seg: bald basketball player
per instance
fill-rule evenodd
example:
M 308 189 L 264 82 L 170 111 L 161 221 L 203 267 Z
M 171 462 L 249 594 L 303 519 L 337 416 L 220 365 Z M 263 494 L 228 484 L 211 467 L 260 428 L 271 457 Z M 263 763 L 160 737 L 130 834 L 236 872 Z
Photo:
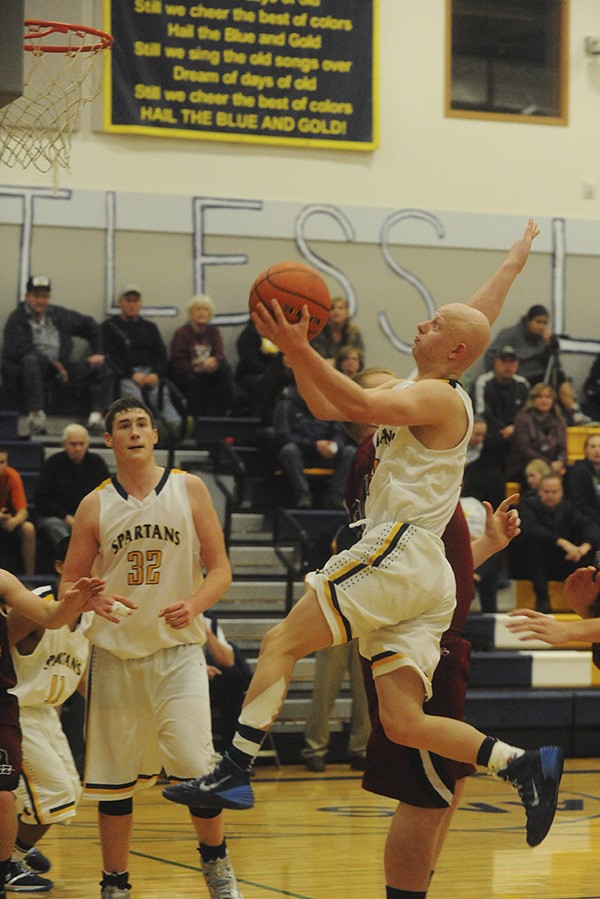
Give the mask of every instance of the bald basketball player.
M 491 331 L 488 317 L 478 308 L 477 293 L 468 304 L 453 303 L 442 306 L 430 320 L 419 323 L 412 350 L 417 369 L 415 380 L 399 382 L 390 390 L 364 389 L 328 365 L 307 342 L 308 309 L 298 324 L 288 324 L 277 301 L 272 301 L 272 312 L 261 306 L 251 315 L 258 332 L 280 347 L 294 373 L 299 390 L 315 417 L 377 424 L 375 465 L 366 502 L 364 535 L 352 548 L 333 556 L 323 568 L 306 576 L 306 591 L 291 612 L 266 635 L 233 743 L 211 774 L 165 788 L 165 797 L 186 805 L 246 808 L 253 804 L 249 772 L 266 732 L 281 710 L 296 661 L 321 648 L 358 637 L 361 655 L 369 659 L 376 685 L 381 722 L 390 740 L 469 764 L 477 764 L 516 787 L 527 812 L 527 843 L 537 845 L 547 834 L 555 814 L 563 762 L 561 749 L 554 746 L 528 752 L 486 736 L 462 721 L 424 714 L 423 702 L 431 697 L 431 679 L 438 661 L 440 638 L 450 623 L 455 605 L 455 581 L 440 538 L 457 504 L 473 417 L 471 401 L 458 380 L 486 349 Z M 531 219 L 521 238 L 514 243 L 501 266 L 479 291 L 499 308 L 529 256 L 533 239 L 540 231 Z

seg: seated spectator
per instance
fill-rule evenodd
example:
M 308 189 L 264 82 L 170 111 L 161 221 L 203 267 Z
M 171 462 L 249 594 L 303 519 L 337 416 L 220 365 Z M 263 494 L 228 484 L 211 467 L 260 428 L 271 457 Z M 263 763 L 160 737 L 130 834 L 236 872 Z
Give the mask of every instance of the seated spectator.
M 35 571 L 36 557 L 36 534 L 34 525 L 28 518 L 28 505 L 22 480 L 19 472 L 8 464 L 8 449 L 0 445 L 0 540 L 7 559 L 2 565 L 16 574 L 34 575 Z M 22 560 L 22 566 L 16 566 L 10 562 L 20 556 Z
M 237 646 L 227 640 L 215 613 L 211 610 L 203 612 L 207 638 L 204 648 L 208 672 L 211 709 L 213 721 L 217 721 L 215 741 L 215 748 L 218 752 L 229 746 L 237 728 L 237 722 L 247 688 L 252 677 L 252 671 L 245 658 Z
M 2 373 L 9 393 L 22 398 L 28 417 L 30 434 L 46 433 L 46 386 L 51 383 L 76 386 L 83 385 L 89 389 L 91 411 L 88 420 L 88 429 L 102 433 L 104 427 L 103 414 L 113 398 L 113 380 L 111 370 L 104 358 L 101 327 L 92 317 L 64 307 L 50 304 L 51 282 L 46 276 L 32 276 L 28 279 L 25 299 L 8 317 L 4 330 L 2 354 Z M 92 354 L 79 361 L 71 361 L 74 336 L 84 338 L 90 345 Z
M 492 369 L 499 349 L 506 345 L 513 347 L 519 361 L 519 374 L 526 379 L 532 386 L 545 380 L 548 364 L 552 356 L 557 350 L 558 344 L 549 327 L 549 313 L 546 307 L 535 303 L 515 325 L 502 329 L 490 344 L 485 355 L 485 367 L 488 371 Z M 562 380 L 562 376 L 558 376 L 558 381 Z
M 533 459 L 525 466 L 525 479 L 526 487 L 521 496 L 536 495 L 541 482 L 542 478 L 552 473 L 550 466 L 542 459 Z
M 346 345 L 339 350 L 335 358 L 334 365 L 335 368 L 350 377 L 352 377 L 364 370 L 364 354 L 360 348 L 350 345 Z
M 278 363 L 278 359 L 281 355 L 277 347 L 269 340 L 260 336 L 250 320 L 238 337 L 236 344 L 238 362 L 235 372 L 235 382 L 250 415 L 264 420 L 268 412 L 265 406 L 267 392 L 267 386 Z
M 489 440 L 493 442 L 505 463 L 514 429 L 514 419 L 525 404 L 530 394 L 530 384 L 523 376 L 517 373 L 519 362 L 515 349 L 508 344 L 500 347 L 494 359 L 493 370 L 482 374 L 475 380 L 472 391 L 474 413 L 484 417 L 487 423 Z
M 600 526 L 600 434 L 591 434 L 587 436 L 584 443 L 584 450 L 585 458 L 576 461 L 572 466 L 569 472 L 566 486 L 568 498 L 578 510 L 588 516 L 596 524 Z
M 173 404 L 168 386 L 163 380 L 167 373 L 168 363 L 166 347 L 156 324 L 141 315 L 142 297 L 140 290 L 136 285 L 127 285 L 117 300 L 121 314 L 112 316 L 103 323 L 104 343 L 106 352 L 117 378 L 117 393 L 119 397 L 132 396 L 145 402 L 157 416 L 166 422 L 172 434 L 177 434 L 181 425 L 181 416 Z
M 477 539 L 482 533 L 481 526 L 485 527 L 485 508 L 482 501 L 489 501 L 495 509 L 504 500 L 506 491 L 505 477 L 501 458 L 494 442 L 487 439 L 488 425 L 483 416 L 475 416 L 473 428 L 467 447 L 466 462 L 460 499 L 472 540 Z M 506 553 L 503 551 L 491 557 L 475 571 L 475 585 L 479 595 L 482 612 L 491 613 L 497 611 L 497 591 L 508 585 L 504 571 Z
M 523 483 L 525 467 L 531 459 L 540 458 L 549 464 L 553 472 L 562 477 L 566 473 L 567 458 L 567 432 L 565 423 L 557 403 L 555 390 L 547 384 L 538 383 L 532 389 L 523 410 L 517 414 L 514 424 L 514 430 L 507 460 L 506 475 L 508 480 Z
M 349 345 L 364 351 L 364 343 L 359 329 L 350 321 L 349 304 L 345 298 L 341 297 L 332 298 L 329 320 L 323 329 L 311 342 L 315 351 L 328 360 L 333 367 L 335 358 L 340 349 Z
M 223 416 L 230 413 L 233 405 L 233 377 L 231 368 L 225 357 L 223 342 L 218 326 L 209 324 L 214 315 L 214 303 L 210 297 L 202 295 L 193 298 L 187 305 L 188 322 L 175 331 L 171 344 L 171 369 L 173 378 L 187 399 L 190 416 Z
M 600 525 L 596 524 L 564 496 L 562 478 L 553 473 L 542 478 L 536 496 L 527 497 L 520 502 L 521 533 L 514 542 L 519 544 L 527 579 L 531 581 L 536 599 L 536 610 L 543 612 L 551 611 L 548 589 L 548 580 L 564 581 L 575 569 L 593 563 L 594 548 L 600 541 Z
M 579 426 L 591 423 L 591 418 L 583 413 L 577 399 L 571 378 L 565 378 L 559 385 L 557 389 L 557 401 L 567 427 Z
M 480 457 L 488 432 L 488 425 L 482 415 L 474 415 L 473 427 L 466 450 L 466 466 L 475 461 Z
M 589 373 L 584 383 L 582 394 L 582 408 L 584 413 L 591 418 L 593 422 L 600 422 L 600 353 L 595 359 L 592 365 Z
M 303 472 L 304 467 L 321 467 L 334 469 L 332 480 L 324 500 L 325 506 L 342 509 L 345 481 L 356 447 L 350 442 L 340 422 L 319 420 L 314 417 L 294 384 L 283 391 L 276 403 L 273 418 L 274 436 L 277 458 L 288 478 L 291 487 L 293 504 L 298 508 L 311 508 L 312 497 L 308 480 Z
M 50 544 L 54 553 L 59 543 L 70 535 L 76 509 L 84 496 L 109 477 L 109 472 L 105 461 L 99 454 L 89 451 L 89 434 L 83 426 L 76 424 L 70 424 L 63 431 L 63 451 L 49 456 L 42 465 L 36 487 L 35 504 L 39 532 L 44 535 Z

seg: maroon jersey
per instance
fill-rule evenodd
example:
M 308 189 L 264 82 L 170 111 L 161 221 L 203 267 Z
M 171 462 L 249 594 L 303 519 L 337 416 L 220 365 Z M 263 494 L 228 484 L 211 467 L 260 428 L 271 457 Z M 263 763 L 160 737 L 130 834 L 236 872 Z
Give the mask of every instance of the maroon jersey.
M 8 633 L 6 616 L 0 611 L 0 792 L 12 791 L 16 789 L 22 765 L 21 735 L 19 720 L 18 699 L 12 694 L 8 693 L 8 689 L 16 685 L 16 678 L 8 644 Z
M 388 739 L 379 720 L 377 694 L 368 660 L 361 658 L 372 728 L 367 748 L 365 769 L 362 785 L 366 790 L 419 807 L 447 807 L 456 781 L 475 771 L 473 766 L 400 745 Z M 427 713 L 463 720 L 464 714 L 471 645 L 459 635 L 468 615 L 473 595 L 473 561 L 467 524 L 459 503 L 442 536 L 447 558 L 455 574 L 457 603 L 450 626 L 441 639 L 441 657 L 432 681 L 433 697 L 424 705 Z M 346 483 L 345 501 L 352 520 L 363 518 L 363 502 L 373 464 L 375 449 L 373 439 L 368 437 L 357 449 Z M 424 764 L 423 755 L 428 756 L 429 764 Z

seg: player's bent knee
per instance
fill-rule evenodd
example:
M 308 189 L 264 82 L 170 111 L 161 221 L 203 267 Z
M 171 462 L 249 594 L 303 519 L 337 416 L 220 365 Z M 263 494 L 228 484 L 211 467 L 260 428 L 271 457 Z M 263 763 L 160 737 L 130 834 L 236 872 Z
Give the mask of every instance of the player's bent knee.
M 112 801 L 103 800 L 98 803 L 98 811 L 102 814 L 110 816 L 124 816 L 132 813 L 133 809 L 133 800 L 130 796 L 129 798 Z

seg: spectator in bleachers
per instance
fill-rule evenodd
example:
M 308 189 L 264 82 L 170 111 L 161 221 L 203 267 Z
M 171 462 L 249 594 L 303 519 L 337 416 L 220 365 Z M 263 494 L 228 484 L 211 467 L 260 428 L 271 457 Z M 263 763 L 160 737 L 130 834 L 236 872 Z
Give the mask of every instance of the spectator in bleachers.
M 335 421 L 325 421 L 314 417 L 295 385 L 285 388 L 276 403 L 273 418 L 274 436 L 277 458 L 289 480 L 292 493 L 292 503 L 298 508 L 309 508 L 313 505 L 309 483 L 302 469 L 308 467 L 332 468 L 334 472 L 324 500 L 325 507 L 343 508 L 344 487 L 347 474 L 355 452 L 355 445 L 346 434 L 341 424 Z
M 535 303 L 515 325 L 502 329 L 488 347 L 485 356 L 485 369 L 491 371 L 499 349 L 506 345 L 512 346 L 516 352 L 519 363 L 519 373 L 532 385 L 544 381 L 549 361 L 557 349 L 557 341 L 549 326 L 549 311 L 545 306 Z
M 566 377 L 559 385 L 557 389 L 557 401 L 567 427 L 579 426 L 591 423 L 591 418 L 583 413 L 577 399 L 573 385 L 573 379 Z
M 21 555 L 22 567 L 11 565 L 7 562 L 2 565 L 17 574 L 33 575 L 35 571 L 36 557 L 36 534 L 34 525 L 28 518 L 28 505 L 22 479 L 18 471 L 9 465 L 8 449 L 0 445 L 0 541 L 8 550 L 8 557 L 11 561 Z
M 213 736 L 216 750 L 220 751 L 229 746 L 234 736 L 245 693 L 252 677 L 252 671 L 239 647 L 228 641 L 214 611 L 206 609 L 203 613 L 207 638 L 203 648 L 206 657 L 213 725 Z
M 70 535 L 76 509 L 84 496 L 109 477 L 109 472 L 105 461 L 99 454 L 89 451 L 89 434 L 83 426 L 76 424 L 70 424 L 63 430 L 63 450 L 48 457 L 41 466 L 35 494 L 35 504 L 39 532 L 45 536 L 54 551 L 62 539 Z
M 591 433 L 585 438 L 584 449 L 585 458 L 576 461 L 570 469 L 566 485 L 568 497 L 574 505 L 578 509 L 600 526 L 600 434 Z
M 493 442 L 505 464 L 514 429 L 514 421 L 517 414 L 524 406 L 530 394 L 530 383 L 518 372 L 519 362 L 516 351 L 511 345 L 506 344 L 499 348 L 495 357 L 492 371 L 481 374 L 475 381 L 471 392 L 475 414 L 485 417 L 488 427 L 488 439 Z
M 485 510 L 483 500 L 490 501 L 495 509 L 504 499 L 506 491 L 504 468 L 496 444 L 488 439 L 488 424 L 482 416 L 475 416 L 472 432 L 467 447 L 466 462 L 461 490 L 461 500 L 472 541 L 481 535 L 481 524 L 485 525 Z M 489 613 L 497 611 L 497 591 L 509 585 L 504 568 L 506 554 L 504 550 L 485 561 L 475 573 L 475 582 L 483 612 Z
M 516 546 L 518 540 L 528 579 L 532 584 L 536 599 L 536 610 L 543 612 L 551 611 L 548 588 L 548 581 L 563 581 L 577 568 L 593 563 L 594 548 L 600 541 L 600 524 L 595 523 L 577 507 L 564 497 L 563 482 L 559 475 L 553 473 L 542 478 L 536 496 L 525 497 L 519 504 L 521 520 L 521 535 L 514 540 Z
M 28 278 L 25 299 L 9 316 L 5 324 L 2 353 L 2 374 L 10 396 L 19 397 L 27 410 L 30 433 L 46 433 L 46 387 L 51 382 L 78 387 L 82 385 L 89 389 L 90 407 L 88 429 L 103 432 L 103 414 L 113 398 L 113 383 L 112 372 L 104 357 L 101 327 L 91 316 L 50 303 L 51 283 L 48 277 L 39 275 Z M 72 362 L 73 340 L 74 336 L 86 339 L 92 352 L 84 359 Z
M 177 434 L 181 425 L 181 416 L 172 400 L 168 385 L 163 382 L 168 370 L 167 350 L 157 325 L 141 315 L 142 301 L 141 291 L 137 285 L 128 284 L 119 296 L 118 302 L 121 312 L 107 319 L 102 326 L 106 353 L 117 379 L 117 396 L 133 396 L 144 401 L 156 415 L 163 419 L 173 434 Z
M 339 350 L 335 358 L 334 367 L 343 373 L 351 377 L 361 372 L 364 368 L 364 355 L 362 350 L 358 347 L 350 345 L 346 345 Z
M 240 395 L 242 405 L 245 405 L 250 415 L 264 420 L 269 402 L 264 400 L 268 393 L 267 386 L 270 382 L 279 362 L 280 353 L 277 347 L 270 341 L 260 336 L 253 323 L 249 321 L 240 334 L 236 343 L 238 362 L 235 372 L 235 382 Z
M 188 322 L 176 330 L 172 338 L 170 359 L 173 379 L 182 391 L 188 403 L 189 414 L 193 416 L 224 416 L 231 412 L 233 404 L 233 373 L 225 355 L 222 337 L 218 327 L 210 323 L 215 311 L 212 299 L 204 294 L 192 298 L 187 306 Z
M 543 383 L 537 383 L 532 387 L 529 398 L 524 407 L 515 418 L 513 435 L 507 459 L 506 475 L 508 480 L 523 483 L 525 467 L 531 459 L 540 458 L 549 464 L 553 472 L 562 477 L 566 473 L 567 458 L 567 429 L 556 399 L 556 393 L 550 385 Z
M 357 326 L 350 321 L 349 302 L 343 297 L 332 298 L 329 320 L 323 329 L 311 342 L 315 351 L 328 360 L 333 367 L 336 355 L 341 348 L 347 346 L 353 346 L 364 352 L 364 344 L 362 336 Z
M 541 459 L 537 458 L 532 460 L 525 466 L 525 479 L 526 487 L 522 494 L 524 496 L 536 494 L 543 477 L 550 475 L 552 471 L 548 463 Z
M 583 398 L 582 404 L 582 408 L 585 414 L 589 416 L 594 422 L 600 422 L 600 353 L 595 359 L 592 365 L 589 373 L 584 383 L 582 394 Z

